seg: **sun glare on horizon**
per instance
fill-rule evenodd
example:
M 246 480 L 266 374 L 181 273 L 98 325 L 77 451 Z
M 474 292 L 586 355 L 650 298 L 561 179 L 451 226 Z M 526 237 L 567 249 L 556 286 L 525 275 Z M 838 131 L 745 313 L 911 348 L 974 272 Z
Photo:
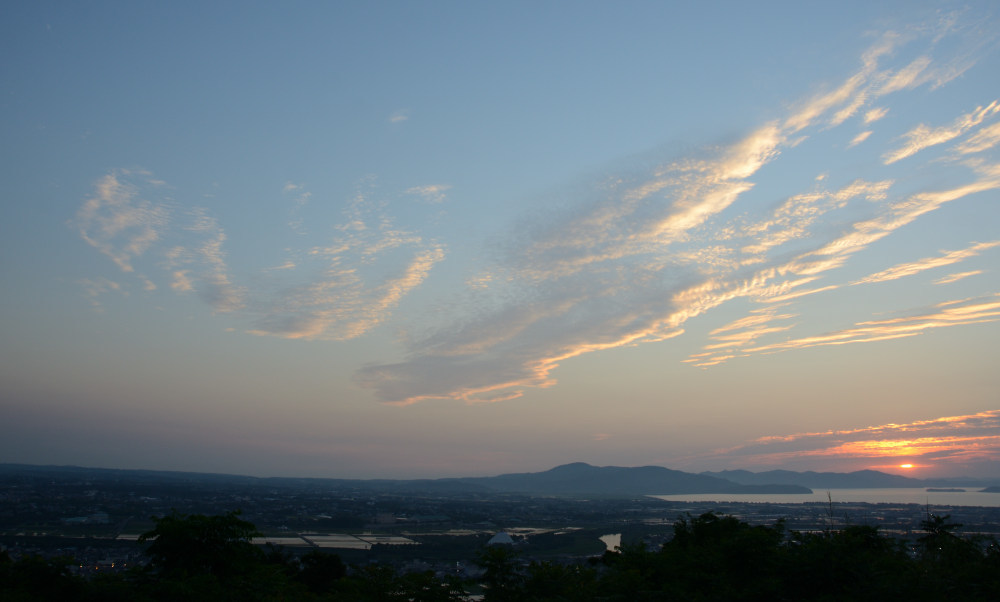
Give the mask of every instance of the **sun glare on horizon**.
M 402 11 L 370 3 L 302 2 L 295 12 L 225 0 L 187 9 L 164 2 L 131 7 L 24 2 L 0 19 L 3 95 L 0 128 L 8 142 L 0 194 L 14 210 L 0 222 L 0 463 L 201 472 L 278 478 L 433 479 L 531 473 L 569 464 L 703 471 L 852 473 L 909 487 L 966 477 L 1000 484 L 1000 376 L 992 353 L 1000 328 L 1000 0 L 798 3 L 795 10 L 750 3 L 636 2 L 625 11 L 608 2 L 534 3 L 528 20 L 518 3 L 411 3 Z M 185 39 L 183 51 L 163 52 L 162 40 Z

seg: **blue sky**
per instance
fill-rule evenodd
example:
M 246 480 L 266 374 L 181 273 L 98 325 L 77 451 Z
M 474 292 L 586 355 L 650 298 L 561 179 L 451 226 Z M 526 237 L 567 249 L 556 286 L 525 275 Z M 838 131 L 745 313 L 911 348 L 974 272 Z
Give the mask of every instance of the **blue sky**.
M 995 348 L 1000 332 L 1000 162 L 1000 41 L 993 3 L 593 3 L 246 3 L 39 2 L 5 7 L 2 21 L 3 259 L 0 461 L 305 476 L 426 477 L 540 470 L 569 461 L 624 465 L 657 464 L 685 470 L 750 469 L 880 470 L 999 476 L 1000 414 Z

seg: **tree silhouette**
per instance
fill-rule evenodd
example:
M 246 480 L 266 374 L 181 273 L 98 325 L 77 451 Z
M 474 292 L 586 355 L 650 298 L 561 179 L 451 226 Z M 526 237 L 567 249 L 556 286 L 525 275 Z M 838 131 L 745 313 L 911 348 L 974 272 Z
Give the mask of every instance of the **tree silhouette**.
M 345 577 L 347 569 L 338 555 L 324 552 L 317 550 L 313 550 L 300 557 L 301 567 L 297 579 L 307 587 L 311 592 L 319 594 L 330 592 L 333 588 L 337 581 Z
M 502 545 L 492 545 L 481 549 L 477 555 L 475 563 L 486 570 L 482 580 L 485 590 L 484 601 L 489 602 L 502 602 L 521 599 L 524 577 L 518 569 L 517 560 L 518 554 L 508 546 Z
M 236 511 L 217 516 L 185 515 L 172 511 L 170 515 L 155 519 L 155 528 L 140 535 L 139 543 L 152 542 L 146 552 L 150 559 L 150 567 L 166 576 L 208 574 L 225 579 L 246 572 L 263 559 L 263 552 L 252 544 L 252 538 L 262 535 L 253 524 L 239 518 L 240 512 Z

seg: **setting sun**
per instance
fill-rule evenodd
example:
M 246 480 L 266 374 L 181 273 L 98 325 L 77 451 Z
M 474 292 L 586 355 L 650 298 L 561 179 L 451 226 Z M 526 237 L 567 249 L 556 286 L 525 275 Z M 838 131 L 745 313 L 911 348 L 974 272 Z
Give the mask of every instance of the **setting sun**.
M 542 6 L 525 19 L 518 2 L 404 3 L 301 2 L 293 13 L 263 2 L 215 1 L 193 11 L 167 3 L 92 3 L 22 2 L 12 11 L 0 0 L 0 149 L 5 148 L 0 194 L 0 242 L 0 463 L 222 473 L 264 478 L 425 479 L 532 473 L 583 460 L 602 466 L 654 466 L 684 471 L 886 472 L 909 480 L 968 477 L 1000 484 L 1000 408 L 993 348 L 1000 330 L 1000 88 L 1000 0 L 861 2 L 844 11 L 816 1 L 789 11 L 753 3 L 633 2 L 628 11 L 594 0 Z M 183 52 L 163 52 L 162 40 L 183 38 Z M 355 51 L 376 38 L 377 51 Z

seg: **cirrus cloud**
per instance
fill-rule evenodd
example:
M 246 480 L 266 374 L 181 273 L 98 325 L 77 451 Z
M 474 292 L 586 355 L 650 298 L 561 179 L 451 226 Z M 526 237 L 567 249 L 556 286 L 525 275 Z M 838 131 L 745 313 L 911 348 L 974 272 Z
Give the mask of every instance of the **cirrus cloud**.
M 84 240 L 109 257 L 124 273 L 134 275 L 146 292 L 157 289 L 153 279 L 163 278 L 172 292 L 198 295 L 214 312 L 235 314 L 250 322 L 249 333 L 287 338 L 344 340 L 358 337 L 387 321 L 403 298 L 422 284 L 434 266 L 445 258 L 446 246 L 394 225 L 393 219 L 364 191 L 347 203 L 342 222 L 333 226 L 336 235 L 325 246 L 287 251 L 293 255 L 276 266 L 256 268 L 252 285 L 240 284 L 231 271 L 226 250 L 228 237 L 218 220 L 203 207 L 182 208 L 180 203 L 160 193 L 164 183 L 151 180 L 149 172 L 116 170 L 99 179 L 93 195 L 83 203 L 74 222 Z M 127 292 L 125 285 L 105 279 L 84 280 L 87 295 L 97 307 L 99 295 L 109 292 Z M 313 195 L 301 185 L 286 183 L 281 192 L 294 195 L 291 213 L 298 216 Z M 304 221 L 296 216 L 288 225 L 297 234 L 305 234 Z M 137 261 L 142 261 L 149 276 L 134 273 Z
M 996 163 L 964 164 L 960 182 L 945 188 L 894 193 L 896 178 L 860 179 L 835 187 L 833 178 L 812 178 L 812 190 L 794 193 L 764 216 L 741 208 L 752 195 L 763 170 L 794 155 L 807 141 L 832 131 L 858 115 L 866 125 L 877 122 L 890 111 L 892 96 L 921 86 L 942 87 L 971 66 L 968 55 L 940 58 L 937 43 L 948 35 L 949 26 L 941 30 L 884 35 L 861 56 L 861 67 L 845 79 L 730 143 L 657 164 L 639 173 L 612 175 L 594 186 L 592 198 L 513 232 L 502 261 L 483 270 L 489 277 L 468 279 L 479 287 L 468 294 L 475 311 L 411 341 L 407 360 L 359 369 L 355 379 L 383 401 L 405 404 L 428 399 L 451 398 L 468 402 L 505 400 L 522 395 L 527 388 L 553 386 L 553 370 L 570 358 L 607 349 L 653 343 L 683 335 L 685 322 L 737 299 L 779 306 L 842 289 L 850 280 L 824 282 L 875 243 L 951 203 L 1000 188 Z M 873 341 L 921 334 L 931 329 L 995 320 L 992 301 L 954 301 L 902 322 L 861 320 L 838 331 L 773 340 L 809 325 L 800 312 L 763 310 L 710 335 L 712 340 L 690 363 L 705 367 L 746 355 L 818 345 Z M 923 137 L 915 127 L 907 137 L 906 150 L 885 151 L 893 157 L 911 156 L 942 135 Z M 951 130 L 969 131 L 997 110 L 996 102 L 960 118 Z

